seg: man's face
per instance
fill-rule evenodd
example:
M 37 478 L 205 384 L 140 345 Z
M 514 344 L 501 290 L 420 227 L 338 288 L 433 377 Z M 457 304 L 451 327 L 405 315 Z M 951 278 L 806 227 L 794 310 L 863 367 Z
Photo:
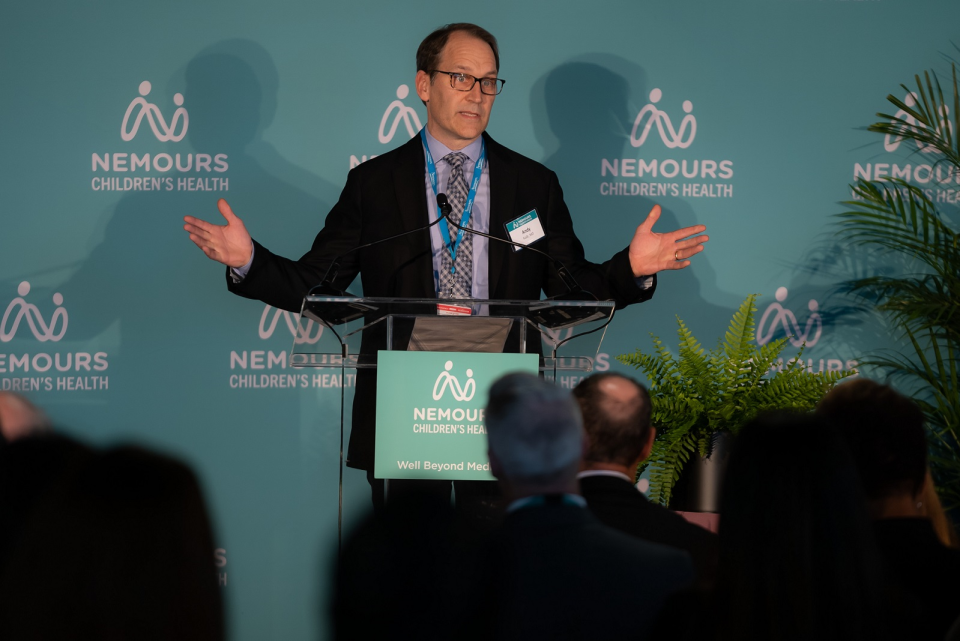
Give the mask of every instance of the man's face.
M 461 149 L 479 137 L 486 128 L 495 96 L 482 94 L 478 82 L 469 92 L 459 91 L 451 87 L 449 75 L 437 74 L 431 82 L 431 74 L 421 71 L 417 73 L 416 81 L 417 93 L 426 104 L 428 118 L 427 129 L 436 139 L 454 151 Z M 437 63 L 437 69 L 452 72 L 461 72 L 480 78 L 497 76 L 496 62 L 491 47 L 484 41 L 461 32 L 455 32 L 450 35 Z

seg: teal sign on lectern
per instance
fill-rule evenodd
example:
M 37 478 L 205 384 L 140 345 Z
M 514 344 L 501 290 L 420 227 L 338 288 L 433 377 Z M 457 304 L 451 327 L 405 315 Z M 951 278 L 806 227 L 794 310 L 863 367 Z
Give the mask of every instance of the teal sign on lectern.
M 484 412 L 489 386 L 506 372 L 523 371 L 538 374 L 539 358 L 536 354 L 380 351 L 378 355 L 378 372 L 375 477 L 390 479 L 430 479 L 493 480 L 488 461 Z

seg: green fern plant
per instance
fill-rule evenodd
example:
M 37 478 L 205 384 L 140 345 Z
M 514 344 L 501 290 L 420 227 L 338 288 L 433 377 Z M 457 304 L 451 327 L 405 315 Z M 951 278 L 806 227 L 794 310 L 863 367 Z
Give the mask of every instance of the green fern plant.
M 759 346 L 755 342 L 756 295 L 752 294 L 745 299 L 734 315 L 725 334 L 714 350 L 706 352 L 678 316 L 679 357 L 674 357 L 659 338 L 653 335 L 654 353 L 648 354 L 639 351 L 617 356 L 618 361 L 642 371 L 649 378 L 653 422 L 657 435 L 651 454 L 641 465 L 639 472 L 650 467 L 650 499 L 665 506 L 669 504 L 673 489 L 691 455 L 710 456 L 715 435 L 724 431 L 736 435 L 745 424 L 760 412 L 777 409 L 811 410 L 834 385 L 853 372 L 810 373 L 801 357 L 803 349 L 787 363 L 778 360 L 789 338 L 784 338 Z

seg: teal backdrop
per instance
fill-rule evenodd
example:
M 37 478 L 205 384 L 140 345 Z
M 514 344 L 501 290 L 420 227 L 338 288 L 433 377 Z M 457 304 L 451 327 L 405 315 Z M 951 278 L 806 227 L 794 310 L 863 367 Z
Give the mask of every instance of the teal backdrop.
M 853 274 L 898 270 L 898 265 L 839 246 L 829 225 L 855 175 L 906 175 L 955 204 L 960 180 L 925 168 L 923 154 L 863 130 L 917 72 L 946 66 L 942 53 L 955 53 L 960 6 L 955 0 L 743 0 L 487 2 L 452 6 L 446 2 L 160 1 L 41 2 L 3 4 L 0 22 L 0 388 L 20 390 L 48 410 L 60 429 L 97 443 L 139 441 L 190 461 L 203 482 L 217 532 L 217 559 L 233 640 L 312 639 L 327 635 L 326 602 L 335 553 L 341 384 L 349 401 L 352 378 L 287 367 L 294 317 L 227 293 L 222 268 L 205 258 L 182 231 L 183 214 L 217 220 L 216 199 L 225 196 L 260 243 L 294 257 L 306 251 L 354 165 L 406 142 L 427 115 L 412 90 L 417 43 L 433 28 L 454 20 L 480 22 L 500 39 L 505 91 L 497 98 L 489 132 L 499 141 L 557 171 L 587 255 L 601 261 L 624 246 L 654 203 L 664 206 L 658 230 L 705 223 L 712 240 L 688 270 L 662 274 L 654 300 L 618 313 L 604 343 L 598 369 L 617 368 L 614 355 L 650 346 L 649 331 L 674 344 L 677 314 L 709 347 L 747 293 L 759 293 L 760 340 L 791 334 L 806 342 L 810 368 L 849 369 L 866 352 L 893 344 L 884 326 L 849 313 L 832 288 Z M 359 516 L 369 495 L 362 474 L 346 471 L 347 523 Z

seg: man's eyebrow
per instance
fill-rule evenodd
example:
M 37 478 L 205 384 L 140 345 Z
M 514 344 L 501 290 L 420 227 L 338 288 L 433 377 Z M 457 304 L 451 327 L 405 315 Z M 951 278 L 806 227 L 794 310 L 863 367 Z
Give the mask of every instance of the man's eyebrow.
M 491 71 L 485 74 L 477 75 L 473 74 L 470 70 L 470 68 L 463 65 L 454 65 L 454 70 L 461 70 L 474 76 L 480 78 L 491 78 L 497 76 L 497 71 Z

